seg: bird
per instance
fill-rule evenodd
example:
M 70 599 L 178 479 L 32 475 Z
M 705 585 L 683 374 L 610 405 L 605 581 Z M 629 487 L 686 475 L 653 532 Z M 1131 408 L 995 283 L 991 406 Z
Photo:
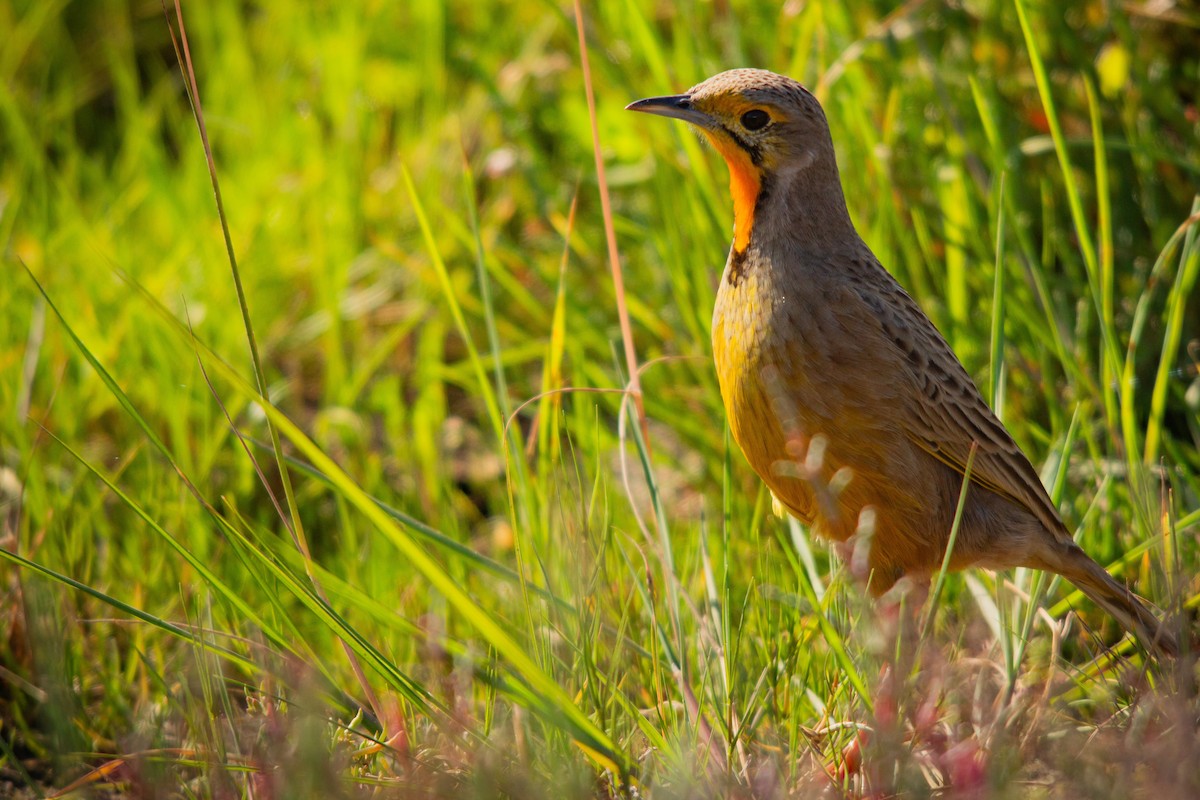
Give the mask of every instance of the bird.
M 682 94 L 647 98 L 631 103 L 626 109 L 683 120 L 696 127 L 728 164 L 733 205 L 733 240 L 719 283 L 712 320 L 712 345 L 719 386 L 732 437 L 777 502 L 819 536 L 838 542 L 868 540 L 866 588 L 878 598 L 905 577 L 925 586 L 942 567 L 965 482 L 965 500 L 948 565 L 950 569 L 1029 567 L 1061 574 L 1159 656 L 1178 653 L 1177 640 L 1142 602 L 1077 545 L 1033 466 L 980 393 L 943 335 L 859 236 L 848 213 L 828 121 L 819 100 L 798 81 L 761 69 L 732 69 L 712 76 Z

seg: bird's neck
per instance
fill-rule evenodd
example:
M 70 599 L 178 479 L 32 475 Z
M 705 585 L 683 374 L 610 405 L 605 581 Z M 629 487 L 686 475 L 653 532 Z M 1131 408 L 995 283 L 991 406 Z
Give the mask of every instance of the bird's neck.
M 758 190 L 754 218 L 753 239 L 762 246 L 783 245 L 815 252 L 838 252 L 856 246 L 860 239 L 849 216 L 836 164 L 819 162 L 789 171 L 779 171 L 764 177 Z

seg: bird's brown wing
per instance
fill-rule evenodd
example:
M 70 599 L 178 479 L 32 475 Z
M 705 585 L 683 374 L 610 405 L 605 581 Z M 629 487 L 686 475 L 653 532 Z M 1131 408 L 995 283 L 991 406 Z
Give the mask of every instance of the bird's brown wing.
M 896 379 L 911 382 L 904 409 L 896 409 L 905 433 L 915 444 L 960 474 L 964 474 L 973 443 L 977 445 L 970 476 L 973 482 L 1031 511 L 1053 534 L 1065 533 L 1065 528 L 1036 471 L 1001 422 L 990 409 L 944 338 L 916 303 L 882 267 L 874 265 L 887 278 L 857 285 L 858 293 L 878 321 L 884 335 L 899 352 L 904 365 Z

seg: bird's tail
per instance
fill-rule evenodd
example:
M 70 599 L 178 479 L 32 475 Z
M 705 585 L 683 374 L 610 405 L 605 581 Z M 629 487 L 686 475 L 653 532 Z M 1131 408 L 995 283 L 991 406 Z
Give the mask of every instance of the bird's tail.
M 1127 630 L 1135 634 L 1145 646 L 1161 656 L 1173 657 L 1179 655 L 1179 645 L 1176 638 L 1138 598 L 1077 546 L 1070 546 L 1063 555 L 1061 564 L 1055 569 L 1089 597 L 1094 602 L 1109 613 Z

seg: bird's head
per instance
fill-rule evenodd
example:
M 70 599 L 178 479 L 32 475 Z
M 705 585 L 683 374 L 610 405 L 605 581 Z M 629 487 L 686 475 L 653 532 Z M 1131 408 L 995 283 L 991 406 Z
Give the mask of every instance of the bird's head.
M 761 69 L 736 69 L 717 74 L 680 95 L 647 98 L 630 104 L 626 109 L 681 119 L 697 126 L 729 165 L 735 212 L 735 250 L 742 251 L 748 243 L 761 191 L 786 190 L 798 176 L 811 172 L 814 165 L 832 167 L 832 181 L 837 182 L 833 148 L 825 115 L 816 98 L 795 80 Z M 826 168 L 818 180 L 828 180 Z

